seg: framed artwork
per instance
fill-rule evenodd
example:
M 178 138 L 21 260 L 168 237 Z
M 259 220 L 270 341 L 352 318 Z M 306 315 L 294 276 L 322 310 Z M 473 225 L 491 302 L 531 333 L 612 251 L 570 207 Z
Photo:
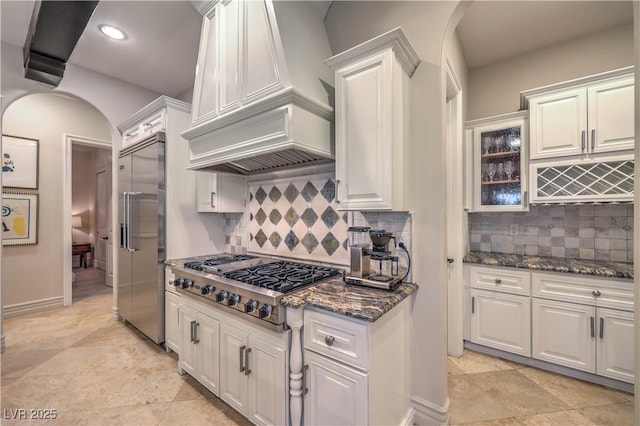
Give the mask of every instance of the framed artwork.
M 2 226 L 3 246 L 37 244 L 38 206 L 38 194 L 14 194 L 2 193 Z
M 38 189 L 38 172 L 39 142 L 38 140 L 2 134 L 2 186 L 7 188 L 34 189 Z

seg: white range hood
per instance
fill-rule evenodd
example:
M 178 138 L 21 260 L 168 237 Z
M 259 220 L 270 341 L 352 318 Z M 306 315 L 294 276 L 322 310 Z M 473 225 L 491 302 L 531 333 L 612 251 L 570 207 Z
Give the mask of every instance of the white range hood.
M 272 171 L 276 168 L 302 166 L 332 161 L 334 157 L 333 124 L 333 71 L 323 62 L 331 53 L 321 14 L 306 2 L 282 1 L 231 0 L 206 2 L 200 5 L 199 10 L 203 15 L 203 21 L 192 109 L 192 126 L 181 135 L 189 141 L 190 157 L 189 168 L 246 174 L 254 174 Z

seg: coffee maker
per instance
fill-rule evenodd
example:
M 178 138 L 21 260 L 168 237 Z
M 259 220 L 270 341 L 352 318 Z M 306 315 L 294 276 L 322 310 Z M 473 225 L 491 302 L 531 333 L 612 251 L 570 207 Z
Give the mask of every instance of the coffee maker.
M 390 249 L 390 241 L 393 240 L 395 249 L 395 238 L 392 233 L 385 230 L 373 230 L 368 227 L 348 227 L 350 247 L 350 273 L 345 278 L 345 282 L 349 284 L 366 286 L 390 290 L 395 289 L 402 281 L 404 277 L 399 277 L 398 258 Z

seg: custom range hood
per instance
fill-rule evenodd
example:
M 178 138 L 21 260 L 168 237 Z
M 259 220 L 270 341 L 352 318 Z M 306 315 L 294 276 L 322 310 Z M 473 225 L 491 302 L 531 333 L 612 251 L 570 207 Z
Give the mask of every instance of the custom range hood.
M 332 55 L 323 23 L 323 14 L 307 2 L 281 1 L 232 0 L 201 3 L 198 9 L 203 15 L 203 20 L 192 108 L 192 126 L 181 135 L 189 142 L 190 158 L 189 169 L 203 169 L 249 175 L 268 172 L 281 168 L 299 167 L 334 161 L 333 123 L 333 72 L 323 61 Z

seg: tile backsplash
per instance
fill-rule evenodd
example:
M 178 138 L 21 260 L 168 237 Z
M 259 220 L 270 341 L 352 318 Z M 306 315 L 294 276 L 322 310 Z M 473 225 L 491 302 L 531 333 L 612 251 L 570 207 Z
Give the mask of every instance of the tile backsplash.
M 411 218 L 408 212 L 377 212 L 337 211 L 335 177 L 333 173 L 322 173 L 313 175 L 271 180 L 250 182 L 248 186 L 247 209 L 244 214 L 225 214 L 225 238 L 227 251 L 231 253 L 239 253 L 247 251 L 269 255 L 276 255 L 336 264 L 348 265 L 348 240 L 347 227 L 352 226 L 369 226 L 375 229 L 385 229 L 391 232 L 411 250 Z M 399 254 L 400 266 L 407 266 L 403 255 Z
M 633 262 L 633 204 L 605 204 L 601 205 L 536 206 L 531 206 L 529 212 L 515 213 L 472 213 L 468 214 L 470 247 L 472 251 L 494 252 L 512 254 L 521 254 L 608 261 Z

